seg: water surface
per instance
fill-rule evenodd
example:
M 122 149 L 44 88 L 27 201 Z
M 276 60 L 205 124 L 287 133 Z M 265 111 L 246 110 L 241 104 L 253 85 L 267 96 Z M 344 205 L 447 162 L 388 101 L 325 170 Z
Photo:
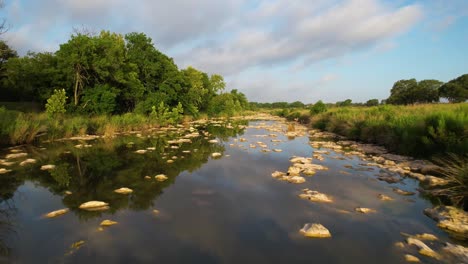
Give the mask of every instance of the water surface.
M 309 145 L 309 137 L 287 138 L 281 133 L 254 128 L 262 122 L 253 120 L 246 129 L 244 123 L 200 125 L 190 132 L 186 128 L 121 136 L 107 140 L 51 142 L 35 146 L 22 147 L 37 163 L 25 166 L 11 165 L 12 172 L 0 176 L 1 213 L 0 236 L 3 261 L 17 263 L 309 263 L 404 263 L 404 251 L 393 245 L 405 239 L 400 232 L 413 234 L 427 232 L 449 241 L 445 233 L 439 230 L 434 222 L 422 214 L 423 209 L 431 206 L 430 202 L 418 196 L 400 196 L 392 192 L 393 187 L 415 191 L 418 183 L 412 179 L 406 179 L 396 185 L 376 180 L 380 169 L 363 166 L 360 158 L 330 151 L 323 161 L 313 161 L 330 168 L 326 171 L 320 171 L 302 184 L 291 184 L 273 179 L 270 174 L 275 170 L 286 171 L 290 164 L 289 159 L 292 155 L 310 157 L 315 149 Z M 307 222 L 321 223 L 330 230 L 333 238 L 323 239 L 304 238 L 298 231 Z M 315 203 L 299 199 L 298 195 L 304 187 L 334 196 L 334 204 Z M 110 210 L 101 212 L 90 212 L 77 209 L 80 204 L 90 200 L 98 200 L 110 203 Z M 270 149 L 277 148 L 284 151 L 266 153 L 248 146 L 258 141 L 266 143 Z M 168 144 L 168 141 L 195 132 L 201 136 L 191 138 L 192 143 Z M 51 219 L 44 218 L 43 214 L 62 208 L 70 208 L 70 213 Z M 373 214 L 361 214 L 354 212 L 354 207 L 368 207 L 378 210 Z M 99 230 L 99 223 L 105 219 L 117 221 L 116 225 Z M 121 187 L 128 187 L 135 191 L 129 195 L 116 194 L 112 191 Z M 144 178 L 163 173 L 170 178 L 163 182 Z M 50 171 L 40 171 L 40 166 L 53 163 L 57 169 Z M 378 194 L 386 194 L 396 200 L 384 202 L 377 198 Z M 136 149 L 152 149 L 145 154 L 136 154 Z M 220 152 L 223 156 L 217 159 L 211 157 L 212 152 Z M 85 242 L 81 247 L 73 248 L 72 244 L 79 241 Z M 435 261 L 418 255 L 426 264 Z M 3 150 L 0 157 L 4 157 L 11 150 Z M 76 144 L 92 146 L 77 149 Z M 218 139 L 218 143 L 209 143 L 210 139 Z M 265 125 L 273 125 L 275 121 L 267 121 Z M 275 143 L 270 140 L 278 139 L 283 142 Z M 239 138 L 245 138 L 248 142 L 240 142 Z M 174 163 L 166 163 L 174 157 Z M 267 135 L 276 134 L 276 139 Z

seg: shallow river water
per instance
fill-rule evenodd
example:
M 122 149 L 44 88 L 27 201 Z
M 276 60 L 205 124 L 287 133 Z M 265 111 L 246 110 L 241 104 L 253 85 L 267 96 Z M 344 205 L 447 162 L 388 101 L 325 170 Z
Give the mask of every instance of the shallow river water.
M 432 204 L 420 196 L 416 190 L 418 183 L 412 178 L 393 185 L 376 179 L 381 168 L 364 166 L 360 158 L 328 150 L 323 161 L 313 160 L 313 164 L 320 164 L 330 168 L 305 177 L 306 183 L 294 184 L 272 178 L 273 171 L 288 171 L 291 156 L 311 157 L 315 149 L 311 147 L 307 136 L 288 138 L 283 133 L 264 130 L 265 126 L 278 125 L 277 121 L 234 122 L 230 125 L 224 123 L 195 126 L 192 132 L 184 129 L 118 136 L 112 140 L 71 141 L 44 143 L 38 146 L 20 147 L 18 151 L 27 152 L 28 156 L 15 159 L 10 172 L 0 175 L 1 214 L 0 225 L 0 262 L 19 263 L 382 263 L 405 263 L 404 255 L 410 253 L 417 256 L 425 263 L 438 263 L 433 259 L 419 255 L 416 249 L 403 249 L 394 245 L 406 238 L 401 232 L 410 234 L 431 233 L 445 241 L 451 241 L 422 211 Z M 306 238 L 299 231 L 306 223 L 320 223 L 330 231 L 332 238 Z M 304 187 L 333 196 L 333 203 L 315 203 L 298 197 Z M 78 208 L 80 204 L 93 200 L 109 202 L 109 210 L 89 212 Z M 199 137 L 191 137 L 192 142 L 168 144 L 168 140 L 175 139 L 190 133 L 200 133 Z M 45 213 L 68 207 L 70 212 L 54 218 L 44 218 Z M 262 147 L 249 148 L 258 141 L 265 143 L 268 149 L 280 148 L 283 152 L 262 152 Z M 392 191 L 393 187 L 417 192 L 411 196 L 400 196 Z M 354 211 L 357 206 L 375 209 L 375 213 L 363 214 Z M 120 187 L 132 188 L 133 193 L 125 195 L 113 192 Z M 116 225 L 100 228 L 100 223 L 106 219 L 117 221 Z M 160 182 L 153 179 L 156 174 L 166 174 L 169 180 Z M 17 163 L 27 158 L 33 158 L 37 162 L 21 166 Z M 387 194 L 394 201 L 380 201 L 378 194 Z M 52 164 L 56 166 L 54 170 L 40 170 L 41 165 Z M 5 148 L 0 154 L 1 159 L 12 151 Z M 219 159 L 211 156 L 214 151 L 223 154 Z M 135 151 L 148 149 L 147 153 L 140 154 Z M 216 138 L 218 143 L 208 141 Z

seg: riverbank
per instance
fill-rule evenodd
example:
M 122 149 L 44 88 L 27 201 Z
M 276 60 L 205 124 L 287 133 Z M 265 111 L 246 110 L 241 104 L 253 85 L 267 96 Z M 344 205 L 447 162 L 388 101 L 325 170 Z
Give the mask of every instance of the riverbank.
M 273 111 L 277 114 L 290 119 L 297 118 L 300 122 L 308 123 L 315 128 L 338 134 L 352 140 L 381 145 L 393 152 L 414 157 L 430 158 L 451 153 L 459 155 L 464 155 L 468 153 L 468 103 L 460 103 L 458 104 L 426 104 L 406 106 L 383 105 L 372 107 L 338 107 L 332 108 L 325 112 L 313 114 L 304 109 L 287 111 Z

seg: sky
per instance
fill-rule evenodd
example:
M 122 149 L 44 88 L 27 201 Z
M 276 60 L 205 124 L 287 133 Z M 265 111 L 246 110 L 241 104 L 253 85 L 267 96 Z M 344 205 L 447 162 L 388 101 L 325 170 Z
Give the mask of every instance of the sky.
M 223 74 L 227 84 L 226 90 L 237 89 L 247 95 L 249 101 L 266 102 L 282 101 L 312 103 L 319 100 L 333 102 L 351 99 L 355 102 L 364 102 L 372 98 L 383 99 L 388 97 L 393 83 L 402 79 L 435 79 L 446 82 L 468 72 L 468 0 L 219 0 L 4 0 L 4 7 L 0 11 L 0 17 L 5 18 L 9 26 L 9 31 L 1 37 L 13 48 L 23 55 L 28 51 L 58 51 L 59 45 L 67 41 L 75 28 L 85 28 L 94 32 L 105 30 L 121 33 L 143 32 L 151 38 L 158 49 L 174 59 L 179 68 L 191 66 L 211 74 Z

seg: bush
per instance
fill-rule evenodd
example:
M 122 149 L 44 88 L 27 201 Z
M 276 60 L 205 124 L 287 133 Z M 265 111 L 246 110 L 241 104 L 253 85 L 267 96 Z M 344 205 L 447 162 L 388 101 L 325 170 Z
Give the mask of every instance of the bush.
M 312 106 L 310 110 L 311 115 L 322 113 L 327 111 L 327 108 L 325 104 L 320 100 Z
M 53 95 L 48 99 L 45 107 L 46 109 L 46 113 L 51 117 L 55 116 L 58 114 L 62 114 L 66 112 L 65 107 L 67 97 L 64 89 L 58 90 L 55 89 Z

